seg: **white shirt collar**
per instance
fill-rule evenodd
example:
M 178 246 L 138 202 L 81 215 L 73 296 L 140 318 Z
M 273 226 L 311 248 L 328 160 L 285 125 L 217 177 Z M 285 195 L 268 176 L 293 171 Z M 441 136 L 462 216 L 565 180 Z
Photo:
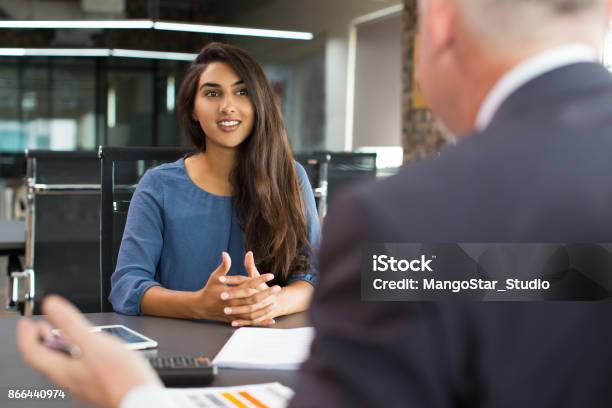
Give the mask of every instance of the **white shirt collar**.
M 573 43 L 547 50 L 520 63 L 505 74 L 501 78 L 489 92 L 480 107 L 476 120 L 475 127 L 477 131 L 482 131 L 488 126 L 499 108 L 508 97 L 522 86 L 532 80 L 541 75 L 558 68 L 568 65 L 581 62 L 592 62 L 596 61 L 596 53 L 594 49 L 584 44 L 577 43 Z

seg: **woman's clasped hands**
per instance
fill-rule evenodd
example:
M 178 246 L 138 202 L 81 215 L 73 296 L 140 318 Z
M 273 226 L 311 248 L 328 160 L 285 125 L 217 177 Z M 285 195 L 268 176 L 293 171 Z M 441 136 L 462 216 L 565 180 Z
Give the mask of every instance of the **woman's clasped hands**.
M 195 292 L 194 311 L 194 317 L 198 318 L 230 322 L 235 327 L 251 325 L 252 326 L 268 326 L 275 323 L 274 317 L 281 315 L 278 295 L 282 290 L 280 286 L 268 286 L 266 283 L 274 279 L 274 275 L 269 273 L 261 275 L 255 266 L 253 254 L 250 250 L 245 256 L 244 263 L 248 276 L 237 275 L 233 276 L 228 276 L 231 264 L 231 259 L 228 253 L 222 252 L 222 262 L 210 276 L 205 286 L 201 289 Z

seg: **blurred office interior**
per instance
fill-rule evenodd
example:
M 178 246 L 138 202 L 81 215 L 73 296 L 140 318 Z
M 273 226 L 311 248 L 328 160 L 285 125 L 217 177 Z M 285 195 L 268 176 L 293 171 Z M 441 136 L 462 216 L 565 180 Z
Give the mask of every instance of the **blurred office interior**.
M 402 163 L 427 157 L 437 151 L 447 140 L 438 128 L 416 87 L 413 66 L 417 0 L 0 0 L 0 220 L 23 220 L 27 215 L 26 150 L 76 151 L 97 152 L 99 145 L 119 147 L 187 147 L 176 120 L 176 96 L 184 71 L 197 52 L 209 41 L 222 41 L 243 47 L 261 63 L 281 103 L 292 148 L 298 156 L 305 157 L 313 153 L 376 153 L 376 173 L 380 176 L 393 174 Z M 114 28 L 109 22 L 141 22 L 145 28 Z M 159 22 L 183 24 L 182 28 L 163 29 Z M 69 26 L 71 22 L 92 22 L 87 28 Z M 7 257 L 0 256 L 0 272 L 7 269 Z M 6 278 L 0 284 L 6 304 Z M 276 31 L 239 32 L 244 28 Z M 238 30 L 222 34 L 219 26 Z M 288 36 L 286 32 L 296 33 L 297 38 L 274 38 Z M 35 26 L 42 21 L 49 23 L 43 27 Z

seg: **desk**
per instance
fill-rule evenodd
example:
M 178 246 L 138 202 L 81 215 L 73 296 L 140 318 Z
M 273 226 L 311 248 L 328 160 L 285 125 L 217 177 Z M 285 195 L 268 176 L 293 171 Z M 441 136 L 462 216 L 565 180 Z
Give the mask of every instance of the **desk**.
M 114 313 L 97 313 L 85 315 L 95 325 L 123 324 L 159 342 L 159 349 L 141 352 L 159 356 L 172 356 L 205 354 L 213 358 L 236 329 L 226 324 L 202 321 L 193 321 L 143 316 L 126 316 Z M 84 405 L 68 399 L 46 400 L 29 399 L 25 400 L 7 400 L 8 389 L 52 389 L 57 388 L 40 375 L 25 365 L 17 351 L 15 340 L 15 329 L 18 317 L 0 317 L 0 408 L 28 408 L 43 407 L 47 408 L 80 407 Z M 272 382 L 277 381 L 292 388 L 295 386 L 296 371 L 219 369 L 219 373 L 212 386 L 224 386 Z M 292 328 L 309 326 L 307 312 L 297 314 L 275 319 L 277 328 Z
M 8 256 L 7 273 L 6 305 L 7 309 L 15 310 L 16 305 L 11 302 L 12 290 L 12 279 L 10 278 L 11 272 L 21 271 L 23 269 L 19 257 L 25 253 L 25 221 L 20 221 L 0 220 L 0 256 Z

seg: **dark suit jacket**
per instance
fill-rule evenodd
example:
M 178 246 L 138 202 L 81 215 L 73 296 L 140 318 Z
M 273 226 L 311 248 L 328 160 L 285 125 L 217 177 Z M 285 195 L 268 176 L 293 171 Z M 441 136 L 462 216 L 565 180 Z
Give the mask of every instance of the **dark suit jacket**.
M 612 242 L 612 77 L 601 65 L 582 63 L 561 68 L 536 78 L 512 94 L 503 104 L 486 131 L 466 137 L 457 146 L 446 148 L 438 158 L 407 166 L 398 175 L 352 192 L 332 204 L 326 220 L 320 257 L 320 284 L 310 313 L 317 332 L 310 359 L 303 367 L 292 406 L 453 407 L 612 407 L 612 304 L 607 302 L 463 303 L 360 302 L 360 248 L 366 242 Z

